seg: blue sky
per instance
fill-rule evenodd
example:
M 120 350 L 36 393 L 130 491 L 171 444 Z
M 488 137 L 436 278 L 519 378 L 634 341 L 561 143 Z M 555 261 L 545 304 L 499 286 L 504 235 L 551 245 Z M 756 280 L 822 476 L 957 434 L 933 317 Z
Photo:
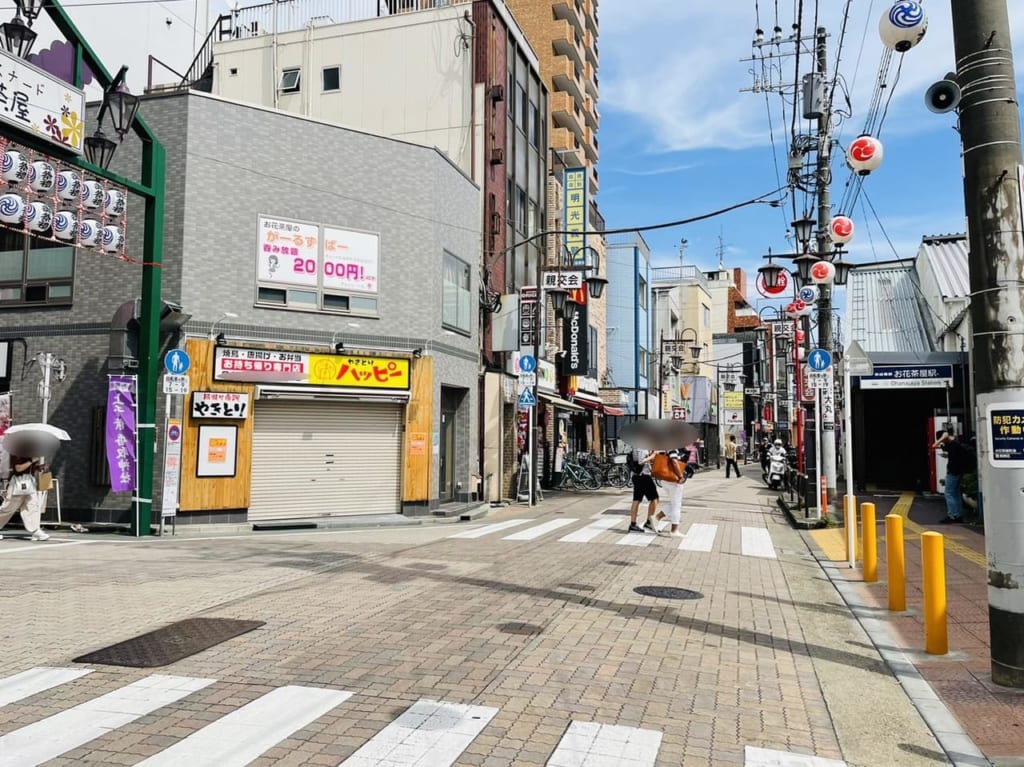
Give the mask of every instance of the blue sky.
M 751 85 L 750 64 L 739 61 L 750 56 L 757 10 L 766 33 L 775 25 L 775 6 L 779 8 L 779 24 L 789 35 L 795 3 L 746 0 L 718 3 L 643 0 L 644 14 L 626 0 L 604 0 L 601 4 L 600 207 L 609 229 L 686 218 L 757 196 L 778 187 L 765 95 L 739 92 Z M 879 136 L 886 148 L 883 166 L 866 179 L 857 209 L 841 211 L 854 219 L 857 228 L 848 259 L 860 263 L 914 256 L 922 235 L 965 231 L 959 142 L 953 113 L 938 116 L 926 110 L 923 97 L 927 86 L 955 68 L 949 0 L 925 2 L 930 24 L 923 42 L 905 54 L 898 82 L 888 79 L 893 96 Z M 655 265 L 678 264 L 680 238 L 688 239 L 686 261 L 707 269 L 715 268 L 720 235 L 725 244 L 725 265 L 747 267 L 751 280 L 769 246 L 775 253 L 792 251 L 784 236 L 792 214 L 788 206 L 785 211 L 760 205 L 689 226 L 647 233 Z M 862 132 L 882 55 L 877 23 L 890 1 L 853 0 L 839 70 L 851 90 L 852 116 L 844 121 L 837 136 L 844 146 Z M 831 33 L 829 67 L 834 67 L 845 0 L 823 0 L 819 22 Z M 789 140 L 789 122 L 781 123 L 782 98 L 769 94 L 781 175 L 785 183 L 785 153 Z M 1024 4 L 1013 0 L 1011 14 L 1020 84 L 1024 53 Z M 841 199 L 849 173 L 838 150 L 834 164 L 833 201 Z M 814 28 L 813 3 L 805 2 L 805 27 Z M 793 80 L 792 58 L 784 62 L 786 79 Z M 865 198 L 873 204 L 881 223 L 863 206 Z M 802 57 L 801 74 L 809 57 Z

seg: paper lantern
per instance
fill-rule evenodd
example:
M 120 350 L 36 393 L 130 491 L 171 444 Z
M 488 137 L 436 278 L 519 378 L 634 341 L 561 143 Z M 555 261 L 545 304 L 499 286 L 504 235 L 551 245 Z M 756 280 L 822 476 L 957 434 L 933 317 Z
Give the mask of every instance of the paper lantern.
M 58 239 L 66 241 L 74 240 L 77 229 L 77 219 L 74 213 L 66 211 L 61 211 L 54 216 L 53 227 L 54 236 Z
M 835 276 L 835 267 L 830 261 L 821 260 L 812 266 L 810 275 L 812 282 L 819 285 L 824 284 L 830 284 L 833 280 Z
M 114 217 L 120 217 L 125 211 L 126 202 L 125 196 L 122 192 L 115 190 L 107 190 L 104 196 L 104 211 L 107 216 Z
M 81 184 L 81 198 L 83 206 L 87 209 L 93 210 L 101 207 L 104 203 L 104 191 L 102 186 L 99 182 L 93 181 L 87 181 Z
M 802 344 L 804 342 L 806 335 L 803 330 L 795 330 L 795 339 L 798 344 Z
M 3 180 L 13 184 L 24 182 L 28 176 L 29 170 L 29 163 L 26 157 L 20 152 L 13 150 L 6 150 L 3 155 L 2 166 L 0 170 Z
M 860 175 L 867 175 L 880 166 L 884 155 L 882 143 L 877 139 L 867 134 L 863 134 L 853 141 L 849 146 L 847 153 L 848 166 Z
M 0 196 L 0 221 L 11 224 L 18 224 L 22 222 L 25 212 L 25 204 L 21 197 L 15 194 L 4 194 Z
M 34 192 L 41 193 L 47 193 L 52 191 L 55 181 L 56 172 L 54 166 L 47 162 L 43 161 L 36 161 L 31 164 L 29 171 L 28 179 L 30 187 Z
M 819 297 L 819 291 L 817 287 L 813 285 L 808 285 L 801 288 L 798 296 L 800 300 L 809 305 L 812 305 L 816 303 Z
M 832 218 L 829 227 L 829 236 L 831 241 L 835 244 L 845 244 L 852 240 L 854 233 L 854 223 L 850 217 L 839 215 Z
M 116 226 L 110 225 L 103 227 L 101 235 L 101 249 L 106 252 L 119 252 L 122 248 L 124 244 L 124 235 L 121 229 Z
M 884 45 L 889 48 L 901 53 L 908 51 L 922 40 L 926 32 L 928 23 L 926 14 L 921 4 L 912 0 L 901 0 L 891 6 L 882 16 L 879 22 L 879 34 Z
M 101 236 L 101 228 L 98 222 L 92 219 L 84 219 L 79 224 L 79 243 L 84 246 L 89 247 L 94 247 L 99 244 Z
M 810 315 L 814 309 L 813 305 L 807 303 L 799 299 L 797 299 L 794 303 L 799 317 L 805 317 Z
M 26 211 L 25 218 L 28 228 L 32 231 L 37 232 L 44 232 L 50 229 L 52 225 L 54 216 L 50 207 L 46 204 L 42 202 L 32 202 L 28 207 Z
M 81 180 L 78 174 L 72 171 L 63 171 L 58 174 L 57 181 L 57 188 L 58 196 L 63 200 L 70 202 L 79 203 L 81 198 Z
M 784 307 L 784 312 L 787 317 L 791 319 L 795 319 L 799 317 L 799 312 L 795 302 L 788 304 Z

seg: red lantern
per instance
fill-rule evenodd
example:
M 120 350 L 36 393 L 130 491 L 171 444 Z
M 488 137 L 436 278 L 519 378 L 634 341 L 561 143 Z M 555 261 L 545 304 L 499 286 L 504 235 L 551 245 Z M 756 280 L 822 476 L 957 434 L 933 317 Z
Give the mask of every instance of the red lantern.
M 853 238 L 854 232 L 854 222 L 849 217 L 840 215 L 833 217 L 830 223 L 829 230 L 829 235 L 832 242 L 836 244 L 843 244 L 847 243 Z
M 882 143 L 877 139 L 864 133 L 848 145 L 847 159 L 849 167 L 860 175 L 867 175 L 880 166 L 884 155 Z
M 805 334 L 803 330 L 797 330 L 795 333 L 795 338 L 796 342 L 802 344 L 805 339 Z
M 812 281 L 817 284 L 829 284 L 833 281 L 835 274 L 835 267 L 830 261 L 820 260 L 811 267 L 810 276 Z

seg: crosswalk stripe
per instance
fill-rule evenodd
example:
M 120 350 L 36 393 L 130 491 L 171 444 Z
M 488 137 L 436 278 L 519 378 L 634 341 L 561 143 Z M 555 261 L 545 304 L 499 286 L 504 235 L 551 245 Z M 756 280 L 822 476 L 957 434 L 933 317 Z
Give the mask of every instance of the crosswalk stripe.
M 741 531 L 741 553 L 746 556 L 750 556 L 766 558 L 777 558 L 775 550 L 767 528 L 743 527 Z
M 577 519 L 566 519 L 555 519 L 542 524 L 504 537 L 503 540 L 533 540 L 560 528 L 574 523 L 578 521 Z
M 568 728 L 547 763 L 547 767 L 578 767 L 586 765 L 613 764 L 634 767 L 649 767 L 655 764 L 663 735 L 658 731 L 623 726 L 573 721 Z
M 515 519 L 486 525 L 480 528 L 465 531 L 446 537 L 457 539 L 473 539 L 482 537 L 490 534 L 496 532 L 514 527 L 524 524 L 530 521 L 529 519 Z
M 337 690 L 296 686 L 283 686 L 268 693 L 219 719 L 161 752 L 139 763 L 137 767 L 174 767 L 178 765 L 193 767 L 244 767 L 282 740 L 311 723 L 349 698 L 353 693 Z
M 694 523 L 690 527 L 680 544 L 678 548 L 684 550 L 702 552 L 711 552 L 717 532 L 718 526 L 712 524 Z
M 428 765 L 432 767 L 450 767 L 497 713 L 498 708 L 454 704 L 420 699 L 341 764 L 347 767 L 378 767 L 385 764 L 389 767 L 408 767 Z
M 609 518 L 605 517 L 596 521 L 559 539 L 560 542 L 581 543 L 589 542 L 607 530 L 620 524 L 621 520 L 614 518 Z
M 213 683 L 213 679 L 152 675 L 134 683 L 9 733 L 0 737 L 0 767 L 33 767 L 54 758 L 156 710 L 179 700 Z
M 651 545 L 656 540 L 658 536 L 644 532 L 645 533 L 628 533 L 615 543 L 619 545 L 642 547 Z
M 4 706 L 73 680 L 92 672 L 92 669 L 82 668 L 57 668 L 39 667 L 30 669 L 0 680 L 0 706 Z

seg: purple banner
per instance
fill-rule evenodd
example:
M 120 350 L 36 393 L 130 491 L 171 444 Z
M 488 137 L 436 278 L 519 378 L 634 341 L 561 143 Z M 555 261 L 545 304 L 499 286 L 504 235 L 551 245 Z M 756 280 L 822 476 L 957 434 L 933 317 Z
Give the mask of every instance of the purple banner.
M 136 416 L 134 395 L 136 379 L 134 376 L 109 376 L 109 382 L 106 420 L 106 448 L 112 491 L 117 492 L 135 491 L 136 475 Z

